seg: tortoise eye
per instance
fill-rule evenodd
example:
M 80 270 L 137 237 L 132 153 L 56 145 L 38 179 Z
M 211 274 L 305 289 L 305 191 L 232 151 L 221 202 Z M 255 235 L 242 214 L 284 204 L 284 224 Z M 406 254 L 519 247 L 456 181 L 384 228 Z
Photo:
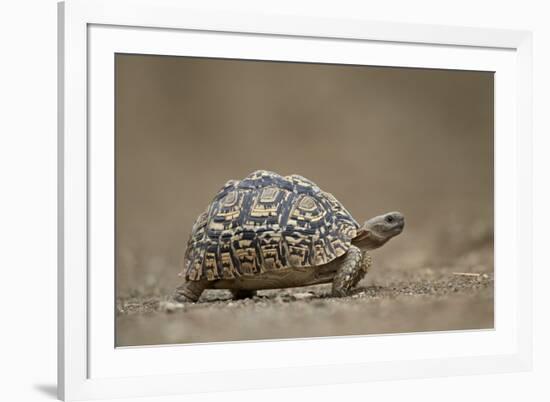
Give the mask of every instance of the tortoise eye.
M 393 216 L 390 215 L 386 217 L 385 220 L 385 221 L 389 223 L 393 222 L 394 219 Z

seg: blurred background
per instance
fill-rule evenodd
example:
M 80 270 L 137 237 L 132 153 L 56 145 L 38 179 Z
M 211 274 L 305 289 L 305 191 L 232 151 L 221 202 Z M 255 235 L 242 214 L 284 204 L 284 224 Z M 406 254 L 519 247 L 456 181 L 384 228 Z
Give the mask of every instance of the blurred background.
M 187 239 L 193 222 L 228 178 L 238 179 L 257 169 L 271 170 L 283 175 L 295 173 L 305 176 L 336 196 L 359 222 L 386 211 L 399 210 L 406 215 L 406 227 L 402 235 L 374 253 L 376 268 L 371 279 L 390 270 L 406 275 L 420 268 L 438 270 L 460 258 L 466 259 L 472 269 L 481 264 L 485 270 L 492 269 L 492 253 L 474 254 L 479 247 L 492 247 L 493 209 L 493 73 L 483 72 L 292 63 L 118 54 L 116 60 L 116 260 L 117 296 L 123 297 L 132 293 L 167 293 L 176 286 Z

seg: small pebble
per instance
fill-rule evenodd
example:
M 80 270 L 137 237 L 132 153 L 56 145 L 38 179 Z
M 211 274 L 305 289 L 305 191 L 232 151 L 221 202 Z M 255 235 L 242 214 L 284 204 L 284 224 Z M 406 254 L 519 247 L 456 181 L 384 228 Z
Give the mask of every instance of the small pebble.
M 314 297 L 315 296 L 311 293 L 307 292 L 308 293 L 294 293 L 291 297 L 295 300 L 304 300 L 309 299 Z
M 182 310 L 186 309 L 184 304 L 170 301 L 162 301 L 160 302 L 159 303 L 159 309 L 168 313 L 170 313 L 174 312 L 178 310 Z

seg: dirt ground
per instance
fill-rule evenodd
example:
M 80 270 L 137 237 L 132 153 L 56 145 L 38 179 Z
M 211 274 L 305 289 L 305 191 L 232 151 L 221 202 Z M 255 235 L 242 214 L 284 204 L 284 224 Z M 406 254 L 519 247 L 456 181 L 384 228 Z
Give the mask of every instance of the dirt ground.
M 494 312 L 494 279 L 491 266 L 478 263 L 492 259 L 489 246 L 458 260 L 462 264 L 434 269 L 428 266 L 409 273 L 390 269 L 386 272 L 375 271 L 364 279 L 349 298 L 330 298 L 330 284 L 299 288 L 261 291 L 255 298 L 235 301 L 227 290 L 206 290 L 198 303 L 181 304 L 171 301 L 169 295 L 154 292 L 148 295 L 135 293 L 117 300 L 116 346 L 126 346 L 291 338 L 399 333 L 429 331 L 480 329 L 493 328 Z M 462 265 L 475 260 L 476 265 Z

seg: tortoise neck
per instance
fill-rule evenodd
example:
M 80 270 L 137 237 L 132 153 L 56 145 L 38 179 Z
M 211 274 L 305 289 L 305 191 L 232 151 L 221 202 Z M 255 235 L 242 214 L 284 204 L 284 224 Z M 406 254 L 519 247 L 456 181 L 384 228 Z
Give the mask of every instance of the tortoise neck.
M 373 250 L 380 247 L 386 243 L 388 239 L 382 238 L 377 236 L 370 231 L 361 234 L 353 239 L 352 239 L 351 243 L 355 246 L 359 248 L 363 251 Z

